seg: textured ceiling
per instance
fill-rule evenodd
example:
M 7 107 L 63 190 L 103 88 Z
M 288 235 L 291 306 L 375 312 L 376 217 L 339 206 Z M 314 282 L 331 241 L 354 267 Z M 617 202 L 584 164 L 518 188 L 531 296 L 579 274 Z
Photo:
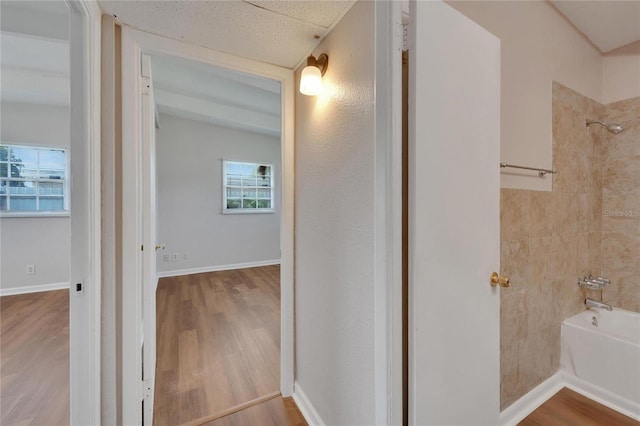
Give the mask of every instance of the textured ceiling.
M 103 13 L 114 15 L 120 23 L 148 32 L 248 58 L 289 68 L 296 66 L 317 44 L 350 8 L 355 1 L 255 1 L 227 0 L 229 1 L 98 1 Z
M 551 0 L 552 4 L 588 38 L 600 51 L 604 53 L 623 46 L 640 40 L 640 1 L 636 0 L 618 1 L 565 1 Z

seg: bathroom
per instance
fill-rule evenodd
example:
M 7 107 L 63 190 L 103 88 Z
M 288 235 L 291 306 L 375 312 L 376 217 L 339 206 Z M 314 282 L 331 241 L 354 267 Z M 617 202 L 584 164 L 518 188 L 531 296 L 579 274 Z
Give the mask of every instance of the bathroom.
M 540 177 L 536 172 L 502 168 L 501 197 L 501 266 L 503 274 L 510 277 L 512 286 L 501 292 L 501 417 L 519 420 L 515 414 L 538 397 L 538 405 L 565 384 L 561 367 L 561 325 L 563 321 L 585 310 L 585 298 L 608 303 L 616 310 L 640 312 L 640 42 L 636 41 L 603 53 L 564 16 L 561 9 L 570 2 L 483 3 L 453 2 L 453 6 L 502 39 L 502 135 L 501 162 L 558 170 Z M 600 291 L 577 286 L 578 280 L 587 276 L 606 277 L 611 282 Z M 625 129 L 615 135 L 599 124 L 585 125 L 588 119 L 621 124 Z M 585 7 L 601 7 L 605 2 L 575 2 Z M 636 357 L 640 355 L 640 344 L 635 341 Z M 626 414 L 640 416 L 640 412 L 627 410 Z
M 513 288 L 501 293 L 501 402 L 503 410 L 559 371 L 561 364 L 561 321 L 584 311 L 586 297 L 605 302 L 617 309 L 640 312 L 640 161 L 640 96 L 604 105 L 558 83 L 553 82 L 553 165 L 558 171 L 553 177 L 553 188 L 551 192 L 513 189 L 501 189 L 501 263 L 504 273 L 512 278 Z M 612 282 L 599 291 L 578 286 L 578 280 L 586 276 L 605 277 Z M 594 117 L 624 126 L 624 130 L 616 135 L 600 125 L 586 126 L 585 121 Z

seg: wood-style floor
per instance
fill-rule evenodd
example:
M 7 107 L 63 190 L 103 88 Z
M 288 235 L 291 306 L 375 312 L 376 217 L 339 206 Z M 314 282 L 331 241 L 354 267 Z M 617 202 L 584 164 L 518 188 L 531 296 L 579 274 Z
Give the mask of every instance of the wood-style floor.
M 69 290 L 58 290 L 45 292 L 0 297 L 0 425 L 68 425 L 70 421 L 69 410 Z
M 276 397 L 238 412 L 204 424 L 210 426 L 307 426 L 306 422 L 301 414 L 292 398 L 288 398 Z
M 556 394 L 522 421 L 518 425 L 525 426 L 628 426 L 639 426 L 640 423 L 566 388 L 564 388 Z
M 154 424 L 159 426 L 202 423 L 233 407 L 278 391 L 280 379 L 280 270 L 278 265 L 255 268 L 207 273 L 160 279 L 157 292 L 157 360 L 154 414 Z

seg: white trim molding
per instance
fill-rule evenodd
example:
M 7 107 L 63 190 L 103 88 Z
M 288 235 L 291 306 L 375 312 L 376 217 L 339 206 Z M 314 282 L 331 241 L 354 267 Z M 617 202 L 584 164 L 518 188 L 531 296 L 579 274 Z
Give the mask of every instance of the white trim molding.
M 294 387 L 294 391 L 292 396 L 298 408 L 305 419 L 309 426 L 325 426 L 326 424 L 322 419 L 297 381 L 296 380 Z
M 624 415 L 634 419 L 640 421 L 640 413 L 639 406 L 612 393 L 603 389 L 588 383 L 572 375 L 565 374 L 561 370 L 534 388 L 511 405 L 500 414 L 500 426 L 515 426 L 530 414 L 552 397 L 563 388 L 567 388 Z
M 17 287 L 4 288 L 0 288 L 0 297 L 5 296 L 25 294 L 40 292 L 51 291 L 56 290 L 69 289 L 71 283 L 67 282 L 60 282 L 58 283 L 54 283 L 37 285 Z
M 101 11 L 96 0 L 67 0 L 69 12 L 70 64 L 70 163 L 71 171 L 70 184 L 74 192 L 71 202 L 71 249 L 70 282 L 84 284 L 83 296 L 70 298 L 70 404 L 70 421 L 71 425 L 88 424 L 100 424 L 101 414 L 101 195 L 101 138 Z
M 250 268 L 275 265 L 279 265 L 281 263 L 279 258 L 278 260 L 273 260 L 250 262 L 234 264 L 212 266 L 206 267 L 192 268 L 168 271 L 158 272 L 156 277 L 160 278 L 180 276 L 203 273 Z
M 403 415 L 402 294 L 402 98 L 402 6 L 400 2 L 375 2 L 375 98 L 375 198 L 375 254 L 374 297 L 375 322 L 374 329 L 375 343 L 374 347 L 375 371 L 375 424 L 402 424 Z
M 604 389 L 589 383 L 571 374 L 563 373 L 564 386 L 592 400 L 640 422 L 640 403 L 635 403 Z
M 500 413 L 500 425 L 505 426 L 515 426 L 564 387 L 562 373 L 558 372 L 537 386 Z

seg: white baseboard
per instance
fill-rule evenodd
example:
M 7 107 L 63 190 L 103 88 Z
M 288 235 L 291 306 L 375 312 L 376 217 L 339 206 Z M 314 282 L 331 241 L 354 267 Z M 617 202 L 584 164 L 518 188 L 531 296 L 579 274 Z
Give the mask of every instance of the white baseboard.
M 324 422 L 309 400 L 297 381 L 294 384 L 294 392 L 292 396 L 298 408 L 307 422 L 309 426 L 325 426 Z
M 640 403 L 635 403 L 599 387 L 586 382 L 571 374 L 564 374 L 563 379 L 566 387 L 588 398 L 636 420 L 640 422 Z
M 56 283 L 37 285 L 20 287 L 6 288 L 0 288 L 0 296 L 4 296 L 24 294 L 56 290 L 66 289 L 70 288 L 70 282 L 63 282 L 61 283 Z
M 234 264 L 214 266 L 194 268 L 157 272 L 157 278 L 181 276 L 202 273 L 221 271 L 267 266 L 276 265 L 281 263 L 280 259 L 272 260 L 252 262 Z
M 512 426 L 516 425 L 565 386 L 561 372 L 558 372 L 537 386 L 500 413 L 500 425 L 505 426 Z

